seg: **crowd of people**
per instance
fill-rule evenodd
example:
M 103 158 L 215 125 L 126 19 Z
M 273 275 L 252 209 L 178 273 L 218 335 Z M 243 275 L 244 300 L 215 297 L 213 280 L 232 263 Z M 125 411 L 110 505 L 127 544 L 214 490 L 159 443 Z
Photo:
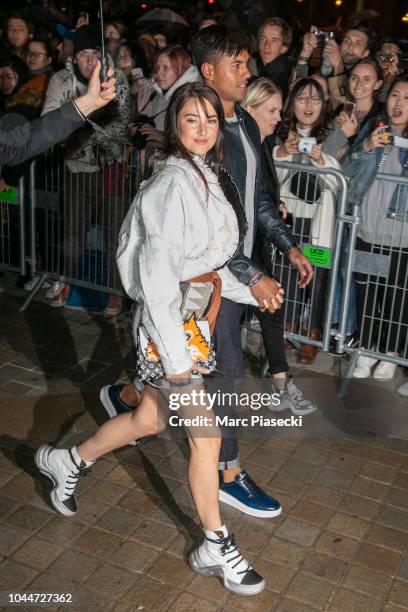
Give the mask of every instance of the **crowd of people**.
M 206 19 L 185 46 L 164 31 L 130 31 L 119 20 L 105 23 L 106 50 L 116 83 L 116 99 L 71 138 L 64 162 L 64 269 L 68 278 L 76 275 L 85 244 L 83 230 L 99 224 L 91 202 L 100 201 L 98 210 L 103 218 L 111 218 L 116 195 L 111 182 L 123 163 L 123 139 L 140 152 L 146 178 L 129 209 L 114 212 L 120 221 L 107 229 L 116 237 L 123 219 L 118 254 L 124 288 L 139 307 L 132 310 L 132 332 L 138 349 L 143 327 L 159 356 L 155 360 L 139 354 L 135 382 L 128 385 L 110 385 L 101 389 L 101 401 L 112 418 L 84 443 L 67 450 L 41 446 L 36 455 L 37 467 L 54 482 L 51 498 L 55 510 L 68 517 L 76 513 L 75 487 L 79 476 L 100 456 L 134 440 L 161 432 L 167 419 L 159 400 L 173 390 L 230 390 L 245 374 L 239 326 L 249 306 L 260 322 L 273 388 L 281 402 L 270 409 L 305 416 L 317 411 L 288 374 L 284 332 L 305 332 L 312 340 L 321 340 L 329 273 L 325 267 L 313 268 L 299 246 L 305 243 L 333 249 L 340 186 L 330 170 L 341 171 L 347 176 L 349 206 L 359 206 L 358 251 L 389 258 L 389 278 L 381 281 L 368 266 L 354 275 L 348 320 L 348 342 L 391 356 L 407 357 L 408 285 L 408 189 L 397 181 L 408 174 L 408 76 L 401 42 L 391 37 L 378 40 L 366 24 L 354 23 L 339 33 L 311 27 L 295 48 L 290 24 L 275 16 L 260 25 L 255 45 L 250 36 Z M 255 594 L 265 588 L 265 582 L 240 553 L 220 514 L 219 500 L 255 517 L 274 517 L 282 511 L 279 502 L 259 488 L 240 463 L 238 439 L 232 428 L 219 426 L 210 435 L 189 431 L 189 485 L 206 538 L 190 557 L 191 568 L 204 575 L 221 575 L 225 587 L 239 594 Z M 1 112 L 30 119 L 55 110 L 86 91 L 101 55 L 99 29 L 81 15 L 73 31 L 62 25 L 37 32 L 23 14 L 12 13 L 5 19 L 0 64 Z M 179 287 L 195 282 L 206 287 L 199 292 L 207 301 L 189 313 L 204 312 L 215 291 L 214 271 L 223 283 L 212 334 L 218 367 L 212 375 L 205 359 L 194 363 L 186 344 L 184 309 L 188 290 Z M 360 356 L 353 374 L 356 378 L 392 379 L 398 366 L 391 361 Z M 59 282 L 47 292 L 54 306 L 84 308 L 72 302 L 73 289 Z M 108 315 L 117 314 L 123 306 L 120 297 L 99 298 L 96 308 Z M 304 343 L 298 353 L 299 363 L 312 364 L 319 348 Z M 19 169 L 2 167 L 2 188 L 15 184 Z M 234 407 L 214 403 L 214 414 L 231 415 Z M 274 162 L 301 164 L 304 169 L 293 171 Z M 395 176 L 395 183 L 377 179 L 379 172 Z M 408 396 L 407 382 L 398 391 Z M 345 280 L 340 270 L 338 289 Z M 342 289 L 337 290 L 338 312 Z

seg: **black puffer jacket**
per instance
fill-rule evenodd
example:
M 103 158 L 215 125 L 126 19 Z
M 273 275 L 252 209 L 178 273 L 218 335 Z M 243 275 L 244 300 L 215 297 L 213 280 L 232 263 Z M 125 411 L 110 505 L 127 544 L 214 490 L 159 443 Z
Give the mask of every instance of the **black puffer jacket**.
M 255 239 L 257 229 L 282 252 L 286 252 L 290 248 L 296 245 L 296 240 L 280 218 L 278 211 L 278 202 L 273 201 L 270 188 L 266 184 L 261 165 L 261 142 L 259 129 L 254 119 L 238 104 L 235 109 L 239 123 L 226 123 L 224 130 L 226 157 L 226 167 L 233 178 L 240 193 L 241 201 L 245 203 L 246 167 L 246 157 L 244 147 L 239 132 L 239 126 L 244 131 L 253 148 L 256 159 L 257 172 L 256 172 L 254 209 L 256 218 L 253 224 L 254 230 L 253 243 Z M 253 275 L 261 269 L 251 259 L 246 256 L 241 249 L 228 264 L 230 270 L 240 281 L 247 285 Z M 279 189 L 274 193 L 279 194 Z

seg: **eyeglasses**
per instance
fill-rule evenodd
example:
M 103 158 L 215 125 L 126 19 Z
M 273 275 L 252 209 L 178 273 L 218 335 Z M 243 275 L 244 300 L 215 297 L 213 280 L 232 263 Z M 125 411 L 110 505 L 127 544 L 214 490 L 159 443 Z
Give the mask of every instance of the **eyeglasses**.
M 39 58 L 41 56 L 48 56 L 47 54 L 42 52 L 26 51 L 24 55 L 27 58 L 31 57 L 35 58 Z
M 313 97 L 301 96 L 297 96 L 296 99 L 301 105 L 304 105 L 308 103 L 309 102 L 314 105 L 318 105 L 321 101 L 319 97 Z

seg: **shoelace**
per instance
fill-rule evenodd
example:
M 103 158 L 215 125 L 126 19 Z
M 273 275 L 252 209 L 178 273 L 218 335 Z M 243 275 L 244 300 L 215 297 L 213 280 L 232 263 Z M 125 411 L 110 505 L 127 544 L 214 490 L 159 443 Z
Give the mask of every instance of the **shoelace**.
M 236 552 L 237 556 L 226 559 L 227 564 L 236 561 L 236 563 L 230 567 L 235 570 L 242 562 L 246 564 L 246 568 L 240 571 L 236 571 L 236 574 L 245 574 L 252 569 L 252 568 L 248 562 L 241 554 L 236 546 L 233 533 L 226 537 L 215 542 L 222 544 L 221 549 L 221 555 L 224 556 L 232 554 Z
M 303 397 L 303 394 L 299 388 L 292 382 L 294 392 L 292 396 L 295 402 L 300 406 L 302 406 L 302 404 L 307 404 L 307 400 Z
M 243 487 L 251 497 L 254 497 L 262 493 L 262 491 L 258 485 L 249 477 L 247 473 L 244 473 L 243 477 L 240 480 L 240 482 Z
M 79 478 L 84 476 L 91 471 L 91 466 L 87 467 L 83 461 L 79 466 L 75 462 L 70 449 L 69 448 L 69 453 L 72 461 L 77 469 L 74 469 L 68 474 L 65 487 L 65 494 L 67 497 L 71 497 L 76 486 L 77 482 Z

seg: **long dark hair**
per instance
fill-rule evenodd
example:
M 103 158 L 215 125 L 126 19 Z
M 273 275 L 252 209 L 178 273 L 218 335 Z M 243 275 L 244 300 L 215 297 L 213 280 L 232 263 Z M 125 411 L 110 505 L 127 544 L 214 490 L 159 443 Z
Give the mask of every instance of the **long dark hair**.
M 214 108 L 218 118 L 219 126 L 219 130 L 216 142 L 214 146 L 206 155 L 206 162 L 212 165 L 216 173 L 217 173 L 222 164 L 224 153 L 224 139 L 223 135 L 224 113 L 221 101 L 217 93 L 211 88 L 199 82 L 185 84 L 176 89 L 172 96 L 166 113 L 164 135 L 164 142 L 158 157 L 163 160 L 167 159 L 170 156 L 175 156 L 186 160 L 194 169 L 203 181 L 207 189 L 208 187 L 207 182 L 203 173 L 194 161 L 191 153 L 185 148 L 180 139 L 177 121 L 178 116 L 183 107 L 188 100 L 195 99 L 208 117 L 205 101 L 209 102 Z
M 286 109 L 283 121 L 279 130 L 279 137 L 284 141 L 286 140 L 290 131 L 296 131 L 296 125 L 295 106 L 296 98 L 306 89 L 310 87 L 316 91 L 322 105 L 320 114 L 315 125 L 313 127 L 310 134 L 311 137 L 315 137 L 318 143 L 323 142 L 328 133 L 328 105 L 321 85 L 311 77 L 299 79 L 294 85 L 289 95 Z

